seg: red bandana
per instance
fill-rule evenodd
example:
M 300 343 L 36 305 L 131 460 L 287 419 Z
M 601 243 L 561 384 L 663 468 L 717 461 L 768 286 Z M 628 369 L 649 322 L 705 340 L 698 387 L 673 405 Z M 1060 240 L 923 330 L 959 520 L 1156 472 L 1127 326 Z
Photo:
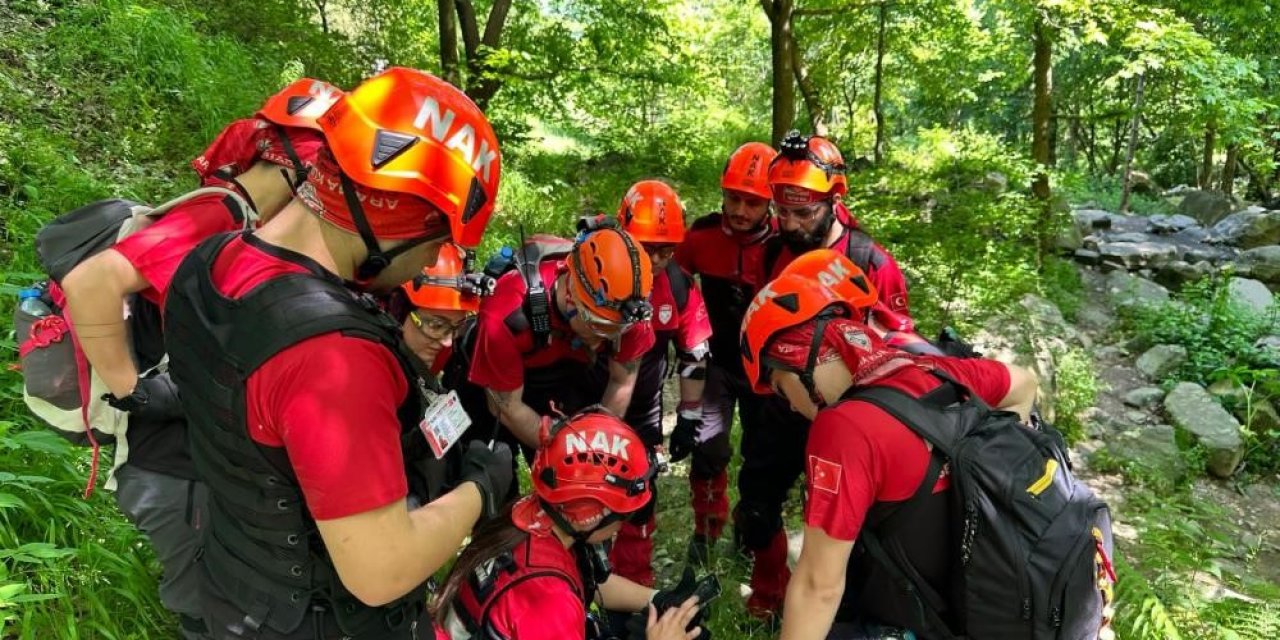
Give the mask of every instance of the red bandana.
M 821 364 L 838 360 L 843 361 L 856 384 L 875 378 L 912 363 L 911 358 L 902 352 L 889 347 L 866 325 L 847 318 L 834 318 L 826 323 L 816 363 Z M 803 370 L 807 364 L 816 323 L 811 321 L 780 333 L 769 345 L 767 356 L 791 369 Z
M 381 239 L 408 239 L 437 234 L 447 229 L 448 221 L 442 213 L 425 200 L 408 194 L 372 189 L 352 182 L 364 213 L 375 235 Z M 307 182 L 299 187 L 298 196 L 323 219 L 351 233 L 358 233 L 344 194 L 337 164 L 330 153 L 326 151 L 317 155 Z
M 280 136 L 282 129 L 289 138 L 298 157 L 305 166 L 313 163 L 317 153 L 324 143 L 323 138 L 318 132 L 309 129 L 290 127 L 278 127 L 262 119 L 252 118 L 235 121 L 221 131 L 210 146 L 200 155 L 191 161 L 191 165 L 201 179 L 202 186 L 224 186 L 229 183 L 226 178 L 238 175 L 252 167 L 257 161 L 262 160 L 288 168 L 294 168 Z

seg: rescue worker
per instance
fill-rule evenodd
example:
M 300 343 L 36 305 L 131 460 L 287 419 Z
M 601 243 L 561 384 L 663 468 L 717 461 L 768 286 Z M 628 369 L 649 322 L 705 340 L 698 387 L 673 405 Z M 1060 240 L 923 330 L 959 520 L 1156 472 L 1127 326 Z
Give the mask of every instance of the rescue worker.
M 764 143 L 752 142 L 742 145 L 730 155 L 721 176 L 722 209 L 694 221 L 673 256 L 682 269 L 697 276 L 712 329 L 710 341 L 711 360 L 707 369 L 701 425 L 689 419 L 678 424 L 671 436 L 669 451 L 674 462 L 692 456 L 689 477 L 694 524 L 688 555 L 692 562 L 703 563 L 728 519 L 727 468 L 732 455 L 730 432 L 736 404 L 745 403 L 739 417 L 746 422 L 757 414 L 747 408 L 759 403 L 744 380 L 737 337 L 743 313 L 758 287 L 763 285 L 763 264 L 765 241 L 773 235 L 767 172 L 776 152 Z
M 134 525 L 147 536 L 164 571 L 159 588 L 163 605 L 177 614 L 187 638 L 205 637 L 195 559 L 199 548 L 197 532 L 204 519 L 206 488 L 198 479 L 188 451 L 186 423 L 176 389 L 166 372 L 140 379 L 139 372 L 154 368 L 164 355 L 160 308 L 176 268 L 200 241 L 219 233 L 243 228 L 249 219 L 270 219 L 291 198 L 294 183 L 313 159 L 322 142 L 316 119 L 343 93 L 325 82 L 303 78 L 267 100 L 254 118 L 238 121 L 225 128 L 207 150 L 191 163 L 205 186 L 225 186 L 239 196 L 223 191 L 198 194 L 174 207 L 156 222 L 76 266 L 62 281 L 69 318 L 87 360 L 111 392 L 108 403 L 130 414 L 127 432 L 118 440 L 115 471 L 106 488 L 114 488 L 117 504 Z M 120 310 L 130 308 L 127 321 Z
M 848 189 L 843 158 L 834 144 L 820 136 L 804 136 L 793 130 L 782 141 L 778 155 L 770 164 L 768 177 L 779 233 L 770 243 L 765 261 L 768 278 L 775 278 L 792 259 L 812 249 L 829 248 L 844 252 L 872 280 L 887 308 L 894 313 L 909 316 L 907 288 L 904 276 L 894 258 L 864 231 L 843 201 Z
M 454 340 L 478 310 L 483 296 L 492 293 L 493 280 L 481 274 L 466 271 L 467 251 L 450 243 L 441 247 L 436 263 L 400 287 L 400 293 L 392 297 L 390 312 L 395 318 L 404 317 L 402 325 L 406 345 L 423 364 L 428 375 L 427 383 L 437 392 L 443 391 L 438 377 L 453 353 Z
M 630 187 L 620 203 L 616 218 L 624 230 L 640 243 L 653 265 L 653 285 L 650 300 L 653 310 L 651 323 L 656 342 L 642 357 L 634 392 L 624 417 L 651 451 L 662 445 L 663 383 L 667 379 L 669 351 L 674 345 L 680 394 L 677 410 L 677 429 L 695 433 L 700 427 L 711 328 L 705 305 L 692 277 L 673 260 L 676 247 L 685 237 L 683 205 L 673 188 L 659 180 L 643 180 Z M 634 517 L 624 522 L 609 556 L 616 573 L 648 587 L 654 584 L 652 561 L 656 497 Z
M 547 236 L 535 237 L 523 249 L 517 268 L 499 277 L 494 294 L 483 300 L 478 313 L 468 380 L 485 390 L 490 410 L 530 458 L 538 442 L 539 418 L 555 411 L 570 412 L 598 403 L 621 415 L 630 403 L 642 357 L 654 345 L 649 298 L 654 277 L 649 256 L 632 236 L 614 227 L 582 231 L 574 242 Z M 607 380 L 596 374 L 593 365 L 598 353 L 608 353 Z
M 905 280 L 894 259 L 860 229 L 842 200 L 848 189 L 844 162 L 837 147 L 825 138 L 803 136 L 793 131 L 783 139 L 779 152 L 769 166 L 768 179 L 779 234 L 768 241 L 764 260 L 767 279 L 778 276 L 794 258 L 814 249 L 829 248 L 846 253 L 874 285 L 887 309 L 909 320 Z M 763 397 L 753 412 L 759 418 L 743 422 L 741 446 L 742 464 L 739 474 L 739 502 L 734 511 L 735 531 L 742 546 L 754 552 L 752 592 L 748 610 L 757 616 L 775 618 L 781 607 L 790 573 L 787 563 L 786 537 L 782 524 L 782 511 L 790 490 L 804 470 L 804 449 L 808 422 L 777 398 Z
M 444 241 L 474 248 L 492 214 L 500 173 L 497 139 L 484 115 L 461 91 L 428 73 L 396 67 L 376 75 L 339 100 L 319 120 L 325 143 L 297 197 L 257 232 L 220 235 L 198 246 L 176 272 L 165 307 L 166 345 L 190 424 L 192 458 L 209 488 L 209 519 L 201 562 L 206 616 L 218 638 L 293 639 L 336 638 L 413 638 L 430 627 L 424 604 L 428 578 L 450 560 L 477 521 L 497 513 L 497 490 L 510 484 L 510 450 L 473 441 L 464 453 L 461 483 L 437 500 L 413 509 L 405 497 L 418 485 L 424 403 L 399 326 L 364 291 L 386 294 L 434 262 Z
M 990 360 L 915 356 L 887 347 L 874 332 L 856 319 L 862 310 L 813 278 L 788 273 L 769 283 L 755 298 L 742 326 L 744 368 L 757 393 L 779 393 L 798 413 L 813 422 L 806 445 L 806 486 L 804 547 L 787 590 L 782 639 L 881 638 L 877 622 L 907 627 L 913 603 L 897 602 L 898 590 L 870 581 L 867 565 L 850 565 L 852 547 L 873 505 L 893 506 L 912 498 L 924 484 L 932 456 L 924 440 L 881 408 L 858 400 L 838 402 L 848 389 L 873 385 L 893 388 L 919 398 L 939 387 L 940 380 L 928 372 L 933 367 L 950 375 L 991 406 L 1016 412 L 1026 421 L 1036 395 L 1036 380 L 1028 370 Z M 938 532 L 949 528 L 945 500 L 936 500 L 949 485 L 939 466 L 931 496 L 913 515 L 901 549 L 931 585 L 945 585 L 950 565 L 949 548 L 938 543 Z M 828 637 L 836 619 L 849 624 Z
M 610 571 L 601 546 L 617 533 L 623 521 L 650 502 L 656 469 L 651 451 L 623 421 L 600 407 L 592 407 L 565 419 L 540 418 L 540 445 L 530 469 L 535 493 L 520 499 L 505 514 L 482 525 L 454 565 L 433 605 L 437 621 L 452 639 L 479 637 L 559 640 L 594 637 L 626 637 L 624 629 L 609 629 L 613 634 L 588 634 L 588 610 L 594 602 L 611 609 L 639 612 L 650 609 L 646 637 L 653 640 L 696 638 L 702 630 L 685 631 L 698 613 L 698 604 L 690 593 L 658 592 Z

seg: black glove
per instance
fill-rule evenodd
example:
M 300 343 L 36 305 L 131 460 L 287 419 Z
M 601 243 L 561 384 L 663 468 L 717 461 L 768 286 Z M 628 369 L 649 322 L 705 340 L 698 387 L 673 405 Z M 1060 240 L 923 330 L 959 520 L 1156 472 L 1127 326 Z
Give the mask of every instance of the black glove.
M 172 420 L 184 417 L 180 396 L 177 388 L 167 371 L 147 378 L 140 378 L 131 394 L 123 398 L 118 398 L 112 394 L 105 394 L 101 397 L 112 407 L 143 418 L 159 420 Z
M 697 434 L 702 425 L 702 418 L 694 418 L 678 415 L 675 427 L 670 436 L 669 445 L 670 461 L 678 462 L 688 457 L 697 445 Z
M 463 457 L 462 482 L 474 482 L 481 493 L 482 501 L 482 510 L 481 522 L 494 516 L 502 505 L 500 501 L 505 497 L 512 481 L 513 475 L 512 463 L 513 457 L 511 449 L 506 443 L 494 442 L 492 450 L 483 441 L 473 440 L 468 445 Z
M 693 595 L 699 596 L 698 606 L 699 610 L 691 620 L 686 630 L 690 631 L 701 624 L 706 614 L 708 604 L 720 594 L 720 586 L 718 580 L 714 575 L 709 574 L 700 578 L 696 578 L 692 567 L 686 565 L 680 582 L 673 587 L 658 591 L 652 599 L 652 604 L 656 607 L 659 617 L 669 609 L 678 607 Z

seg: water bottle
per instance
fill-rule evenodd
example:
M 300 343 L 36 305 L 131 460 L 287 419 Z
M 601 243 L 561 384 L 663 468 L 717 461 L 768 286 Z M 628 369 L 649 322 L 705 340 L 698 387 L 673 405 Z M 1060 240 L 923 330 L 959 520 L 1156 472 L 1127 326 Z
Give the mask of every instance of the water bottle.
M 30 316 L 39 317 L 47 316 L 52 314 L 52 309 L 42 298 L 43 292 L 41 288 L 37 287 L 33 287 L 20 290 L 19 294 L 19 309 Z
M 487 261 L 484 270 L 484 274 L 495 279 L 499 277 L 509 269 L 514 260 L 514 250 L 510 247 L 504 246 Z

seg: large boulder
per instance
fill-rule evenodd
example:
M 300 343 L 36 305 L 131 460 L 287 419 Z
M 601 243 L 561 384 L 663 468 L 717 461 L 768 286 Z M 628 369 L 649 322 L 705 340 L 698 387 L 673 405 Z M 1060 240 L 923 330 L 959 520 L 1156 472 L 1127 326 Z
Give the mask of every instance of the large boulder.
M 1199 226 L 1199 221 L 1189 216 L 1178 214 L 1171 215 L 1157 214 L 1149 217 L 1149 228 L 1152 233 L 1163 234 L 1170 234 Z
M 1280 415 L 1270 401 L 1241 384 L 1230 380 L 1224 379 L 1216 382 L 1208 387 L 1208 392 L 1215 397 L 1241 422 L 1257 433 L 1265 433 L 1275 430 L 1280 430 Z
M 973 338 L 973 342 L 986 357 L 1032 369 L 1040 382 L 1038 402 L 1042 415 L 1051 422 L 1055 419 L 1056 373 L 1058 356 L 1073 348 L 1086 348 L 1092 344 L 1090 338 L 1066 321 L 1057 307 L 1051 301 L 1029 294 L 1024 296 L 1017 307 L 1009 309 L 991 318 Z
M 1198 190 L 1190 190 L 1183 193 L 1183 199 L 1179 205 L 1179 213 L 1194 218 L 1206 226 L 1214 224 L 1231 213 L 1234 207 L 1232 201 L 1223 194 L 1218 192 Z
M 1095 230 L 1102 229 L 1110 229 L 1114 219 L 1122 217 L 1107 211 L 1098 209 L 1079 209 L 1072 212 L 1077 228 L 1081 231 L 1083 235 L 1088 235 Z
M 1159 267 L 1154 278 L 1157 283 L 1172 289 L 1179 289 L 1184 285 L 1190 282 L 1195 281 L 1210 275 L 1214 272 L 1213 265 L 1206 261 L 1201 261 L 1193 264 L 1180 260 L 1175 260 Z
M 1168 290 L 1160 285 L 1148 280 L 1135 276 L 1124 271 L 1112 271 L 1107 277 L 1105 283 L 1107 292 L 1116 306 L 1151 305 L 1168 302 L 1170 298 Z
M 1244 448 L 1239 422 L 1225 409 L 1200 385 L 1188 382 L 1181 382 L 1172 389 L 1164 400 L 1164 410 L 1174 426 L 1190 434 L 1208 453 L 1207 468 L 1210 473 L 1221 478 L 1229 478 L 1243 458 Z
M 1142 354 L 1135 363 L 1136 368 L 1144 374 L 1149 380 L 1160 380 L 1175 372 L 1187 359 L 1188 353 L 1186 349 L 1179 345 L 1169 345 L 1165 344 L 1154 346 Z
M 1187 475 L 1187 464 L 1178 447 L 1174 428 L 1166 424 L 1126 427 L 1108 438 L 1104 450 L 1107 456 L 1132 470 L 1136 469 L 1142 477 L 1155 479 L 1166 486 L 1172 486 L 1181 482 Z
M 1132 270 L 1144 268 L 1156 268 L 1175 260 L 1179 253 L 1177 246 L 1160 242 L 1143 240 L 1138 242 L 1117 241 L 1100 242 L 1097 249 L 1103 260 L 1123 264 L 1127 269 Z M 1130 239 L 1145 238 L 1144 234 L 1121 234 L 1121 236 Z
M 1252 208 L 1229 215 L 1218 222 L 1210 229 L 1210 241 L 1236 246 L 1247 249 L 1268 245 L 1280 244 L 1280 211 L 1270 211 Z
M 1270 308 L 1274 301 L 1273 295 L 1264 283 L 1257 280 L 1247 278 L 1233 277 L 1228 284 L 1228 297 L 1230 302 L 1241 308 L 1249 310 L 1259 314 L 1264 313 Z
M 1280 285 L 1280 245 L 1269 245 L 1246 250 L 1237 257 L 1237 266 L 1241 275 L 1246 275 L 1270 285 Z
M 1123 396 L 1123 401 L 1126 405 L 1142 409 L 1149 408 L 1157 406 L 1164 397 L 1165 393 L 1160 387 L 1139 387 L 1128 392 Z

